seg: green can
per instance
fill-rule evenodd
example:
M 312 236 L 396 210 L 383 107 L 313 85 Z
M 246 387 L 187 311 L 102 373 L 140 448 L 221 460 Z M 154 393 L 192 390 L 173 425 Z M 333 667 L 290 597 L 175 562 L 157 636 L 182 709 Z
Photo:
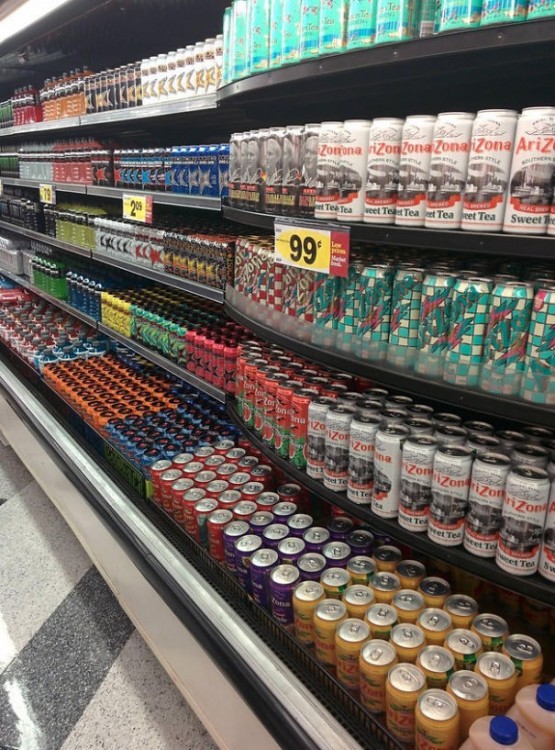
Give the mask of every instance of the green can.
M 334 347 L 338 325 L 338 304 L 340 285 L 340 278 L 322 273 L 315 273 L 315 278 L 313 299 L 314 311 L 313 343 L 328 347 Z
M 527 20 L 532 20 L 540 18 L 550 17 L 555 15 L 555 0 L 529 0 L 527 15 Z
M 247 27 L 247 0 L 234 0 L 232 7 L 232 25 L 231 36 L 233 44 L 231 54 L 231 76 L 232 80 L 238 80 L 248 75 L 248 68 L 247 49 L 248 41 L 247 36 L 248 32 Z
M 300 60 L 307 59 L 319 56 L 320 11 L 320 0 L 303 0 L 301 7 L 300 32 Z
M 349 5 L 347 27 L 347 49 L 352 49 L 368 47 L 374 44 L 376 33 L 376 4 L 375 0 L 350 0 Z
M 257 73 L 268 69 L 269 65 L 270 45 L 270 0 L 250 0 L 250 7 L 249 26 L 250 32 L 249 37 L 250 41 L 249 50 L 250 69 L 252 73 Z
M 418 353 L 415 365 L 416 372 L 433 377 L 440 377 L 442 373 L 444 357 L 448 342 L 452 295 L 457 279 L 455 274 L 430 273 L 425 276 L 422 287 L 421 311 L 418 332 Z
M 492 24 L 523 21 L 527 19 L 528 0 L 484 0 L 482 8 L 481 19 L 481 26 Z
M 340 52 L 345 48 L 346 38 L 347 6 L 347 0 L 327 0 L 322 4 L 320 12 L 320 27 L 319 50 L 320 55 L 326 55 Z
M 437 29 L 438 33 L 456 30 L 474 28 L 480 26 L 482 6 L 482 0 L 440 0 L 437 18 Z
M 377 0 L 376 21 L 376 32 L 375 43 L 378 44 L 392 42 L 404 41 L 415 37 L 416 33 L 418 18 L 418 4 L 416 0 Z
M 379 361 L 385 358 L 389 339 L 392 296 L 392 292 L 395 270 L 392 266 L 385 264 L 376 264 L 362 268 L 361 275 L 361 297 L 357 330 L 357 353 L 361 358 Z
M 543 287 L 537 291 L 534 300 L 526 355 L 525 366 L 521 395 L 525 400 L 537 403 L 551 405 L 555 404 L 555 285 Z
M 346 352 L 351 352 L 354 346 L 359 322 L 363 284 L 362 272 L 365 265 L 360 261 L 355 261 L 349 265 L 347 277 L 340 279 L 339 288 L 339 298 L 337 302 L 337 348 Z
M 398 270 L 395 276 L 392 295 L 390 338 L 390 344 L 415 349 L 418 345 L 418 334 L 420 318 L 424 269 L 415 267 Z
M 298 0 L 284 0 L 283 6 L 282 25 L 282 45 L 281 49 L 282 57 L 282 64 L 289 64 L 298 62 L 300 57 L 300 23 L 299 4 Z
M 225 7 L 223 18 L 223 52 L 224 50 L 222 65 L 222 85 L 226 85 L 232 81 L 232 66 L 231 62 L 232 58 L 233 43 L 232 36 L 232 10 L 231 6 Z
M 283 0 L 271 0 L 270 13 L 269 59 L 269 68 L 275 68 L 279 67 L 283 64 L 282 55 L 282 30 Z

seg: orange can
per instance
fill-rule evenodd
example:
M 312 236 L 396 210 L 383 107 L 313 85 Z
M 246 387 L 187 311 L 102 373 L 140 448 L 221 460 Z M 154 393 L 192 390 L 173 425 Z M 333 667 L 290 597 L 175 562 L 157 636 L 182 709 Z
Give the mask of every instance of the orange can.
M 425 675 L 428 688 L 434 688 L 445 689 L 450 677 L 455 670 L 455 666 L 454 657 L 448 649 L 440 646 L 427 646 L 419 651 L 416 661 L 416 665 L 422 670 Z
M 305 581 L 296 586 L 293 595 L 294 627 L 295 636 L 299 641 L 305 645 L 310 646 L 314 645 L 315 634 L 314 623 L 314 613 L 318 603 L 325 598 L 325 594 L 323 586 L 319 583 L 314 581 Z
M 388 572 L 379 572 L 375 574 L 370 583 L 370 588 L 371 588 L 377 603 L 391 604 L 395 593 L 401 589 L 401 585 L 399 577 L 396 574 Z
M 509 630 L 507 622 L 498 615 L 487 613 L 483 613 L 476 616 L 472 622 L 471 630 L 480 636 L 485 651 L 493 651 L 502 652 L 504 642 L 509 634 Z
M 424 610 L 419 616 L 416 623 L 421 627 L 425 634 L 428 645 L 443 645 L 448 634 L 452 629 L 452 622 L 448 613 L 441 609 L 431 607 Z
M 397 609 L 399 622 L 416 624 L 418 618 L 425 608 L 425 604 L 423 596 L 417 591 L 410 589 L 402 589 L 395 593 L 391 604 Z
M 360 669 L 359 665 L 360 653 L 364 643 L 370 639 L 370 629 L 367 623 L 357 618 L 349 618 L 340 623 L 336 630 L 335 641 L 337 672 L 337 679 L 344 687 L 351 691 L 356 692 L 360 689 Z
M 366 586 L 360 585 L 350 585 L 342 595 L 342 600 L 346 605 L 349 617 L 354 618 L 364 619 L 368 609 L 374 602 L 374 596 L 372 590 Z
M 395 648 L 400 662 L 403 663 L 415 663 L 418 654 L 420 650 L 425 644 L 425 636 L 421 628 L 416 625 L 410 624 L 399 624 L 394 627 L 391 632 L 390 641 Z
M 451 587 L 447 580 L 443 578 L 430 576 L 423 579 L 419 585 L 418 590 L 423 596 L 427 607 L 442 608 L 447 598 L 451 593 Z
M 382 545 L 374 550 L 373 557 L 379 572 L 388 572 L 392 573 L 396 571 L 397 566 L 402 559 L 402 553 L 399 548 L 391 545 Z
M 402 589 L 418 589 L 419 585 L 426 575 L 426 568 L 421 562 L 414 560 L 402 560 L 397 566 L 395 573 L 400 579 Z
M 511 658 L 515 666 L 517 681 L 517 691 L 530 684 L 540 683 L 543 666 L 543 658 L 541 646 L 536 640 L 526 635 L 517 634 L 513 634 L 508 637 L 503 646 L 503 653 Z
M 462 743 L 467 738 L 470 727 L 480 717 L 488 715 L 489 707 L 489 696 L 488 685 L 482 676 L 466 670 L 461 670 L 452 674 L 447 685 L 447 692 L 455 698 L 459 709 L 460 721 L 459 741 Z
M 397 624 L 397 612 L 393 606 L 385 604 L 375 604 L 370 607 L 367 612 L 365 618 L 370 627 L 372 638 L 377 639 L 389 640 L 392 628 Z
M 415 734 L 415 711 L 418 698 L 425 689 L 426 685 L 425 675 L 419 667 L 411 664 L 399 664 L 392 667 L 389 671 L 386 683 L 386 725 L 390 732 L 403 744 L 414 744 Z
M 484 653 L 478 658 L 475 671 L 484 678 L 488 685 L 489 691 L 489 713 L 493 715 L 505 715 L 513 703 L 517 687 L 517 679 L 515 665 L 509 656 L 491 651 Z
M 444 690 L 436 689 L 429 689 L 419 695 L 415 711 L 415 750 L 452 750 L 456 750 L 459 746 L 460 718 L 458 706 L 456 700 Z
M 472 597 L 460 594 L 455 594 L 448 597 L 443 608 L 451 617 L 454 628 L 462 628 L 467 629 L 471 627 L 472 622 L 478 613 L 478 604 Z
M 375 714 L 383 714 L 386 709 L 386 682 L 389 670 L 399 661 L 394 647 L 386 641 L 379 639 L 366 641 L 361 650 L 359 662 L 360 678 L 360 695 L 361 703 L 368 712 Z
M 480 637 L 475 633 L 467 629 L 458 628 L 449 633 L 445 641 L 444 646 L 452 653 L 455 660 L 455 666 L 457 670 L 467 670 L 474 671 L 476 662 L 478 657 L 483 651 L 482 643 Z
M 324 599 L 317 604 L 314 614 L 315 646 L 315 654 L 317 659 L 323 664 L 329 667 L 336 667 L 336 659 L 335 636 L 337 627 L 342 621 L 347 619 L 347 611 L 345 606 L 342 602 L 335 599 Z

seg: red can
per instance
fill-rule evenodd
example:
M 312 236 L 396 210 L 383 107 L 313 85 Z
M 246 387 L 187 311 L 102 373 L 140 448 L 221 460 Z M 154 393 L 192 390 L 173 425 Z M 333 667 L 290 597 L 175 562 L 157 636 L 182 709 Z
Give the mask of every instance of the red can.
M 225 439 L 218 442 L 213 446 L 215 454 L 218 455 L 225 456 L 229 450 L 236 446 L 235 445 L 234 441 L 229 439 Z
M 192 461 L 186 465 L 181 470 L 184 476 L 189 478 L 193 478 L 200 472 L 204 470 L 204 465 L 200 462 L 196 461 Z
M 292 397 L 300 388 L 299 384 L 292 380 L 288 380 L 278 385 L 276 393 L 275 422 L 275 434 L 274 439 L 275 445 L 275 449 L 278 455 L 284 458 L 288 458 L 289 444 L 290 414 Z
M 247 360 L 244 370 L 243 389 L 242 412 L 242 418 L 246 425 L 250 427 L 254 427 L 255 397 L 256 381 L 259 368 L 267 366 L 267 361 L 264 359 Z
M 176 468 L 181 469 L 186 465 L 193 461 L 194 457 L 192 453 L 181 453 L 174 458 L 172 462 L 172 468 Z
M 298 502 L 302 495 L 302 488 L 298 485 L 294 483 L 286 483 L 279 486 L 276 491 L 278 495 L 280 502 L 293 502 L 298 503 Z
M 184 493 L 182 499 L 183 525 L 187 533 L 192 537 L 196 539 L 196 534 L 197 530 L 194 509 L 197 503 L 204 499 L 206 495 L 206 491 L 199 488 L 193 487 Z
M 210 456 L 214 455 L 215 451 L 212 446 L 202 446 L 198 448 L 194 451 L 195 461 L 198 461 L 204 463 Z
M 229 484 L 226 480 L 216 479 L 210 482 L 205 488 L 206 492 L 206 496 L 209 498 L 218 499 L 220 495 L 226 491 L 229 487 Z
M 173 484 L 182 476 L 182 472 L 178 469 L 169 469 L 163 473 L 160 478 L 160 501 L 165 510 L 171 512 L 173 508 L 173 501 L 171 489 Z
M 223 340 L 216 340 L 212 348 L 210 366 L 209 372 L 211 376 L 210 380 L 217 388 L 224 389 L 225 385 L 225 367 L 224 358 L 225 346 Z
M 160 503 L 160 476 L 166 471 L 172 468 L 172 462 L 168 460 L 159 460 L 150 467 L 150 475 L 153 488 L 153 496 L 156 501 Z
M 172 502 L 172 508 L 174 519 L 179 523 L 183 523 L 183 497 L 186 492 L 194 486 L 194 481 L 191 479 L 180 478 L 172 484 L 171 488 Z
M 212 558 L 220 562 L 225 562 L 225 552 L 223 534 L 224 527 L 233 520 L 233 514 L 230 510 L 224 509 L 218 509 L 211 513 L 207 521 L 207 525 L 208 544 L 209 552 Z
M 265 443 L 271 447 L 274 447 L 276 408 L 276 398 L 278 385 L 285 382 L 289 379 L 288 375 L 284 373 L 271 373 L 266 377 L 265 384 L 265 388 L 266 392 L 263 411 L 262 438 Z
M 246 364 L 251 355 L 244 353 L 240 353 L 236 360 L 235 375 L 235 381 L 234 390 L 236 399 L 241 400 L 244 395 L 244 376 Z
M 227 461 L 236 463 L 237 462 L 246 455 L 246 449 L 242 447 L 232 447 L 225 455 Z
M 231 489 L 242 491 L 244 485 L 251 481 L 250 474 L 246 472 L 236 472 L 228 478 L 229 484 Z
M 195 531 L 194 538 L 200 545 L 206 548 L 208 547 L 208 534 L 207 523 L 210 516 L 218 507 L 218 502 L 213 499 L 208 499 L 204 498 L 195 504 L 193 511 L 195 522 Z
M 235 342 L 229 342 L 224 348 L 223 356 L 224 376 L 224 388 L 226 393 L 236 394 L 236 369 L 238 358 L 238 347 Z
M 194 479 L 194 482 L 196 486 L 201 488 L 207 490 L 208 485 L 218 478 L 214 471 L 204 470 L 197 473 Z
M 337 399 L 344 393 L 348 391 L 348 389 L 346 385 L 331 382 L 322 388 L 321 395 L 330 398 Z
M 249 501 L 241 501 L 234 506 L 233 511 L 233 516 L 236 520 L 240 520 L 247 521 L 257 512 L 257 507 L 256 503 Z
M 237 467 L 236 463 L 227 461 L 215 469 L 217 478 L 222 479 L 228 480 L 230 476 L 231 476 L 237 472 Z
M 311 401 L 319 397 L 319 391 L 315 389 L 304 388 L 293 394 L 291 399 L 290 416 L 289 451 L 289 459 L 293 461 L 293 464 L 299 468 L 304 468 L 306 465 L 306 451 L 308 420 L 308 411 Z
M 259 459 L 252 455 L 246 455 L 237 462 L 237 466 L 240 471 L 244 471 L 250 474 L 253 468 L 259 463 Z
M 254 401 L 254 407 L 253 426 L 256 433 L 262 435 L 264 412 L 264 407 L 266 396 L 266 384 L 268 376 L 275 374 L 279 371 L 278 368 L 268 365 L 257 369 L 255 378 Z
M 213 455 L 208 457 L 204 463 L 204 469 L 215 470 L 225 462 L 225 456 L 221 455 Z
M 264 484 L 264 490 L 269 490 L 272 486 L 274 473 L 272 467 L 267 464 L 258 464 L 254 466 L 250 472 L 252 480 Z
M 241 501 L 241 493 L 237 490 L 232 490 L 228 489 L 219 494 L 218 501 L 221 507 L 232 509 Z
M 242 500 L 247 501 L 251 501 L 256 504 L 259 495 L 264 492 L 264 485 L 259 482 L 250 481 L 242 487 L 241 492 Z
M 266 491 L 259 494 L 256 500 L 257 508 L 260 511 L 267 511 L 271 512 L 273 508 L 276 504 L 280 502 L 280 497 L 276 492 L 272 492 Z

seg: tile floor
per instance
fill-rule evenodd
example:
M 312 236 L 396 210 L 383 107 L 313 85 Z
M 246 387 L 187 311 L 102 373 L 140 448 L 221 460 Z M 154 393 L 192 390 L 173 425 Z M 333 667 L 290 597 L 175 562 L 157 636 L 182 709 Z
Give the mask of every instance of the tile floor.
M 216 750 L 213 742 L 127 617 L 67 525 L 11 449 L 0 445 L 0 750 L 146 750 Z

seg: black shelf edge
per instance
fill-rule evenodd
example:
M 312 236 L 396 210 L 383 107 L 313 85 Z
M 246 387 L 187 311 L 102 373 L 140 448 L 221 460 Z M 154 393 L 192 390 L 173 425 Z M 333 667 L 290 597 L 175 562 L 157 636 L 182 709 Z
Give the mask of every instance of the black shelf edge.
M 114 187 L 88 186 L 86 190 L 87 195 L 118 199 L 122 199 L 123 195 L 152 196 L 154 204 L 174 206 L 184 208 L 189 208 L 221 212 L 221 199 L 216 197 L 204 196 L 184 195 L 180 194 L 148 191 L 138 191 L 131 189 L 118 188 Z
M 0 220 L 0 227 L 20 235 L 43 243 L 55 247 L 71 254 L 91 259 L 91 250 L 48 236 L 42 233 L 26 229 L 2 220 Z
M 351 515 L 369 524 L 371 529 L 388 535 L 422 554 L 439 559 L 507 589 L 537 600 L 552 606 L 555 590 L 554 585 L 537 574 L 525 577 L 512 576 L 499 568 L 494 561 L 474 556 L 459 547 L 450 548 L 437 545 L 424 534 L 415 534 L 403 528 L 394 520 L 383 519 L 377 516 L 366 506 L 357 505 L 349 500 L 346 496 L 327 489 L 319 482 L 307 476 L 305 472 L 295 467 L 287 460 L 280 457 L 253 432 L 245 426 L 237 410 L 236 401 L 227 399 L 227 412 L 233 422 L 256 448 L 291 477 L 293 480 L 330 504 L 341 508 Z
M 444 403 L 483 415 L 488 415 L 516 422 L 553 427 L 555 419 L 555 410 L 544 406 L 511 399 L 434 380 L 426 379 L 407 371 L 401 371 L 386 363 L 380 364 L 358 360 L 333 350 L 326 350 L 314 344 L 294 339 L 250 318 L 235 308 L 230 302 L 226 300 L 225 309 L 227 315 L 262 338 L 279 345 L 305 358 L 334 369 L 366 378 L 393 389 L 421 397 L 429 401 Z
M 166 286 L 182 290 L 199 297 L 223 304 L 224 300 L 224 294 L 223 290 L 219 290 L 199 283 L 141 265 L 123 260 L 97 251 L 93 251 L 91 256 L 93 261 L 114 267 L 144 278 L 149 278 Z
M 349 224 L 351 230 L 351 239 L 356 242 L 376 244 L 386 244 L 414 248 L 457 251 L 457 253 L 470 254 L 482 253 L 504 257 L 532 257 L 555 261 L 555 241 L 553 237 L 543 236 L 491 233 L 464 232 L 460 230 L 448 231 L 420 228 L 408 228 L 391 225 L 374 225 L 359 223 Z M 294 224 L 295 217 L 279 217 L 223 206 L 223 215 L 227 219 L 273 232 L 275 219 L 279 218 Z
M 224 392 L 191 373 L 157 353 L 152 351 L 143 345 L 121 334 L 104 324 L 99 322 L 98 325 L 98 331 L 117 341 L 151 362 L 179 378 L 218 401 L 222 403 L 226 403 L 226 395 Z
M 78 183 L 67 183 L 44 180 L 40 181 L 21 178 L 7 177 L 0 176 L 0 180 L 5 185 L 34 188 L 38 189 L 41 185 L 46 184 L 51 185 L 55 188 L 57 192 L 64 192 L 80 194 L 85 194 L 87 191 L 87 185 Z

